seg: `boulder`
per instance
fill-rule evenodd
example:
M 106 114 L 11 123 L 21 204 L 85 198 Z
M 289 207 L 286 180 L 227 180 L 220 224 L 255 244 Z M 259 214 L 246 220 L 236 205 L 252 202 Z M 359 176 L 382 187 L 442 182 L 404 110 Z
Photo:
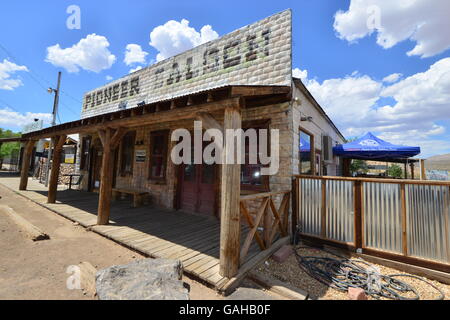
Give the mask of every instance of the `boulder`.
M 181 280 L 182 276 L 182 265 L 179 260 L 159 259 L 142 259 L 126 265 L 119 265 L 113 266 L 100 270 L 96 273 L 96 292 L 100 300 L 189 300 L 189 295 L 188 291 L 184 286 Z

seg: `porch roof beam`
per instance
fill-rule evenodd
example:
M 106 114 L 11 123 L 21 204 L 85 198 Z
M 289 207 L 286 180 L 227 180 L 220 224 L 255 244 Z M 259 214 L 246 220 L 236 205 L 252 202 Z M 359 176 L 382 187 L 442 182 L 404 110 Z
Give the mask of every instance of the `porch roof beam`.
M 112 119 L 111 114 L 106 114 L 92 118 L 84 119 L 34 132 L 23 136 L 23 138 L 41 139 L 63 134 L 66 135 L 85 132 L 97 131 L 100 129 L 125 127 L 129 128 L 158 123 L 182 120 L 186 119 L 195 118 L 198 112 L 209 113 L 213 113 L 230 107 L 237 108 L 242 104 L 243 97 L 234 97 L 222 100 L 209 102 L 190 107 L 178 108 L 152 113 L 145 113 L 141 115 L 116 119 Z

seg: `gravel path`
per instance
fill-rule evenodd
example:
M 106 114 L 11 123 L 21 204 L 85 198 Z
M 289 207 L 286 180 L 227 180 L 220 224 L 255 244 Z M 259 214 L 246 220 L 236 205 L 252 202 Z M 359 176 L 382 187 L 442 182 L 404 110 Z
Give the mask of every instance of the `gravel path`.
M 283 263 L 278 263 L 271 259 L 257 267 L 258 271 L 289 283 L 299 288 L 308 292 L 314 299 L 337 300 L 348 300 L 347 293 L 333 289 L 323 284 L 312 278 L 300 268 L 294 254 L 293 254 Z M 436 299 L 439 295 L 437 291 L 422 281 L 411 278 L 402 277 L 398 279 L 413 286 L 418 292 L 423 300 Z M 339 258 L 322 250 L 309 247 L 297 249 L 301 256 L 307 256 L 327 257 L 337 259 Z M 395 274 L 407 274 L 395 269 L 376 264 L 370 263 L 373 266 L 378 269 L 380 273 L 384 275 Z M 444 292 L 446 300 L 450 299 L 450 285 L 443 284 L 437 281 L 426 279 Z M 352 259 L 362 259 L 352 255 Z M 369 300 L 373 298 L 369 297 Z

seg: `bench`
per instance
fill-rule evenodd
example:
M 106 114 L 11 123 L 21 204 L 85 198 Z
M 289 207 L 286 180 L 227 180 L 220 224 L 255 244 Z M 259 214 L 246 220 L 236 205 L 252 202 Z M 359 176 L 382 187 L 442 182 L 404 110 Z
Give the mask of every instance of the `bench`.
M 149 196 L 149 192 L 137 190 L 118 188 L 113 188 L 112 191 L 112 196 L 113 200 L 117 200 L 122 194 L 128 194 L 133 196 L 133 207 L 136 208 L 142 206 L 144 198 Z

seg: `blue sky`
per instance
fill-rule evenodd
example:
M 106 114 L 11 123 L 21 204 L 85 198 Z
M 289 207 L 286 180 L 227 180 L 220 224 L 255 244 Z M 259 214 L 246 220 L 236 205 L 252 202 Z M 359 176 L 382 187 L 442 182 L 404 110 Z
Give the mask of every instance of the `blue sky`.
M 324 0 L 316 1 L 299 0 L 293 1 L 129 1 L 40 1 L 10 1 L 1 3 L 0 19 L 0 127 L 20 130 L 22 124 L 34 117 L 49 117 L 40 113 L 51 113 L 53 98 L 44 88 L 55 85 L 58 70 L 62 71 L 62 94 L 58 121 L 65 122 L 79 118 L 83 93 L 127 74 L 131 69 L 154 63 L 162 49 L 173 50 L 170 43 L 160 43 L 155 46 L 150 45 L 150 34 L 157 26 L 163 26 L 165 32 L 170 32 L 167 22 L 173 20 L 180 22 L 185 18 L 198 33 L 205 25 L 211 25 L 210 31 L 221 36 L 236 29 L 288 8 L 293 10 L 293 64 L 296 76 L 301 76 L 303 81 L 346 136 L 356 136 L 370 130 L 394 142 L 420 144 L 424 156 L 450 152 L 450 61 L 450 42 L 446 20 L 440 16 L 440 11 L 449 12 L 448 0 L 435 0 L 435 8 L 425 7 L 425 0 L 413 0 L 409 8 L 405 9 L 381 0 L 362 0 L 362 7 L 347 1 Z M 94 63 L 104 64 L 101 70 L 93 70 L 92 63 L 84 62 L 72 63 L 69 52 L 63 50 L 73 46 L 95 33 L 102 53 Z M 81 29 L 66 28 L 67 7 L 75 4 L 81 9 Z M 379 9 L 380 25 L 374 24 L 373 31 L 367 30 L 366 17 L 361 20 L 361 16 L 378 17 L 370 14 L 373 4 Z M 124 61 L 126 48 L 130 43 L 141 46 L 128 65 Z M 48 58 L 48 48 L 58 44 L 54 57 Z

